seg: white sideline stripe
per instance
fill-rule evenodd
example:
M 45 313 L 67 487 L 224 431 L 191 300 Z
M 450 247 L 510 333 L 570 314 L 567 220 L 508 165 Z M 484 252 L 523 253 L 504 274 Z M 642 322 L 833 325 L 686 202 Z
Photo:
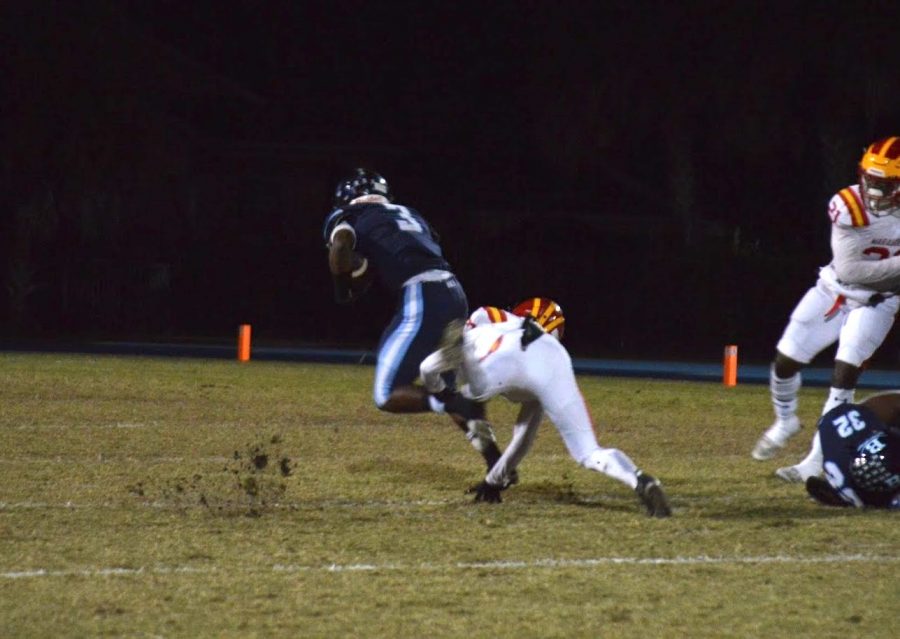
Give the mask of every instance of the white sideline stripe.
M 531 561 L 501 561 L 406 564 L 336 564 L 313 566 L 275 564 L 270 567 L 227 568 L 182 566 L 125 568 L 121 567 L 91 568 L 57 570 L 49 569 L 14 570 L 0 572 L 0 578 L 9 580 L 48 577 L 100 577 L 187 574 L 271 573 L 275 574 L 364 572 L 387 571 L 416 572 L 448 572 L 456 570 L 504 570 L 578 568 L 590 568 L 612 565 L 648 565 L 653 566 L 686 565 L 796 564 L 818 564 L 895 562 L 900 561 L 900 556 L 848 555 L 829 555 L 804 557 L 779 555 L 774 556 L 720 557 L 703 556 L 666 558 L 662 557 L 608 557 L 577 559 L 539 559 Z

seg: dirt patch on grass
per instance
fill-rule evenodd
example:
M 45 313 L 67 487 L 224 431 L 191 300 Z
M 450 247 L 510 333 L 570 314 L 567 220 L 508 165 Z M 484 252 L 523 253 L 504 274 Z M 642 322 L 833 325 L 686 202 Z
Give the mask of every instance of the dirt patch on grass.
M 216 514 L 258 517 L 280 506 L 295 464 L 284 451 L 284 442 L 278 434 L 257 439 L 231 454 L 228 463 L 217 472 L 207 473 L 183 473 L 173 477 L 148 477 L 126 486 L 127 493 L 151 505 L 185 510 L 199 507 Z

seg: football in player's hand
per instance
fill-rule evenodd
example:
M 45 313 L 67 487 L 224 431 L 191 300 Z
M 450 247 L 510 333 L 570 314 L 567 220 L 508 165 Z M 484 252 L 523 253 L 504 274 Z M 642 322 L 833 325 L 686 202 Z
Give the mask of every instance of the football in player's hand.
M 352 255 L 351 288 L 354 298 L 358 297 L 365 293 L 371 286 L 375 278 L 375 269 L 364 256 L 355 251 Z
M 352 270 L 351 274 L 353 278 L 362 277 L 368 269 L 368 260 L 358 252 L 353 251 L 351 255 L 351 260 Z

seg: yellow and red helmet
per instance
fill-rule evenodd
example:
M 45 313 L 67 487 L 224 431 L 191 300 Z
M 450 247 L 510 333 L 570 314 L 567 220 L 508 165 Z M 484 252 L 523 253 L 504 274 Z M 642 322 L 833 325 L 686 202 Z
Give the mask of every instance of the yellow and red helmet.
M 514 307 L 511 312 L 515 315 L 522 317 L 530 316 L 548 333 L 561 340 L 564 332 L 565 320 L 561 307 L 554 301 L 547 298 L 535 297 L 524 300 Z
M 860 190 L 867 210 L 875 216 L 891 214 L 900 216 L 900 137 L 892 136 L 874 142 L 866 149 L 859 164 Z

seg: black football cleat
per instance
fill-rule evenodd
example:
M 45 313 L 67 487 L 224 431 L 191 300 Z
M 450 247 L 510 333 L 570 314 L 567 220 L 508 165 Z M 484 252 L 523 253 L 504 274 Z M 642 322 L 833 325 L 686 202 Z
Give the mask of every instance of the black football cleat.
M 841 498 L 839 494 L 831 485 L 827 480 L 816 476 L 812 476 L 806 479 L 805 485 L 807 493 L 817 502 L 823 505 L 835 507 L 849 507 L 851 504 Z
M 639 498 L 646 509 L 648 516 L 652 517 L 663 518 L 671 516 L 672 512 L 666 496 L 659 481 L 655 478 L 638 470 L 638 483 L 635 490 Z

